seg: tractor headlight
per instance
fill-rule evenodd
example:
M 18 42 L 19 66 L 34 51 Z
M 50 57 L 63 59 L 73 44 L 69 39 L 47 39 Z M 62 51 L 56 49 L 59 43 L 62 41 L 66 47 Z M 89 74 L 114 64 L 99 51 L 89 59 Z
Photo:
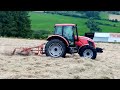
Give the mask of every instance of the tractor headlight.
M 88 44 L 91 46 L 94 46 L 93 42 L 89 41 L 88 40 Z

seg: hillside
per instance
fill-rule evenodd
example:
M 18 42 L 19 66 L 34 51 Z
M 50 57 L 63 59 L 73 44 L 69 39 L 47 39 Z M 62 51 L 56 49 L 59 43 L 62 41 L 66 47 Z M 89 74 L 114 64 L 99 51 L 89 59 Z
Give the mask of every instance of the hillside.
M 59 23 L 73 23 L 78 25 L 78 29 L 79 35 L 84 35 L 85 32 L 89 32 L 89 30 L 85 24 L 85 22 L 88 20 L 84 18 L 78 18 L 67 16 L 58 15 L 52 14 L 38 13 L 32 12 L 31 11 L 30 16 L 32 23 L 32 30 L 48 30 L 53 31 L 54 29 L 54 24 Z M 96 20 L 96 21 L 100 23 L 100 26 L 103 32 L 119 32 L 120 34 L 120 22 L 114 22 L 106 20 L 103 19 L 107 19 L 108 18 L 108 14 L 107 13 L 103 13 L 103 12 L 99 15 L 101 16 L 103 20 Z

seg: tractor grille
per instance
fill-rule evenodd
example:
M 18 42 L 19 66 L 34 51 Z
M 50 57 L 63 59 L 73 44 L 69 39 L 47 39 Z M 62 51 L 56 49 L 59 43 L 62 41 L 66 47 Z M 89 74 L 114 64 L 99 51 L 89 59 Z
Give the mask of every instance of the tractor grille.
M 94 42 L 88 41 L 88 43 L 90 46 L 94 46 L 93 43 Z

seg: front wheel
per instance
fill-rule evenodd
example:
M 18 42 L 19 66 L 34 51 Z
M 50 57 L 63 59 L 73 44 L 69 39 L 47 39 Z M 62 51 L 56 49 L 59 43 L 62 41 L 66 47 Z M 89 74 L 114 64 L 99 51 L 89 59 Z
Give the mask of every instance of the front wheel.
M 79 54 L 81 57 L 90 58 L 91 59 L 95 59 L 97 55 L 97 53 L 96 49 L 92 48 L 94 47 L 88 46 L 84 46 L 84 47 L 80 49 Z

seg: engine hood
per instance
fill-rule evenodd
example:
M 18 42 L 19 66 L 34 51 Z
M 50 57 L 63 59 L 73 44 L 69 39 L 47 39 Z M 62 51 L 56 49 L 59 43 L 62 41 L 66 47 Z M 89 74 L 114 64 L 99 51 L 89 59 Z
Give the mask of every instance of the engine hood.
M 76 41 L 76 45 L 80 46 L 89 45 L 91 44 L 95 49 L 96 46 L 94 41 L 90 38 L 83 36 L 78 36 L 78 41 Z M 89 43 L 89 41 L 90 41 L 90 42 Z M 91 43 L 91 42 L 92 42 L 93 43 Z
M 81 41 L 81 39 L 86 40 L 93 42 L 94 42 L 92 39 L 84 36 L 80 36 L 78 37 Z

